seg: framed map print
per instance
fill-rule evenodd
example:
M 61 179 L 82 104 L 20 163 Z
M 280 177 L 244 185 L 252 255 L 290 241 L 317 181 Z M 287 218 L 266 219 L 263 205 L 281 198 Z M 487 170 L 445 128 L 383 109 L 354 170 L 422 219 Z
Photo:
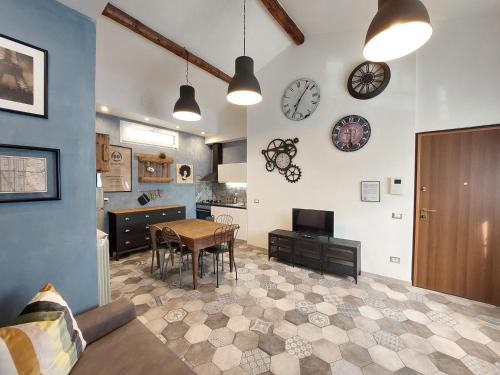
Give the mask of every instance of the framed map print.
M 9 145 L 0 144 L 0 203 L 11 202 L 43 201 L 46 200 L 61 200 L 60 175 L 60 149 L 54 149 L 29 146 Z
M 0 110 L 25 114 L 47 118 L 47 51 L 37 47 L 27 44 L 4 35 L 0 34 Z
M 109 145 L 110 171 L 101 174 L 102 185 L 105 192 L 132 192 L 132 148 L 113 145 Z
M 177 164 L 176 167 L 176 182 L 180 184 L 192 184 L 194 180 L 193 179 L 193 165 L 187 164 Z

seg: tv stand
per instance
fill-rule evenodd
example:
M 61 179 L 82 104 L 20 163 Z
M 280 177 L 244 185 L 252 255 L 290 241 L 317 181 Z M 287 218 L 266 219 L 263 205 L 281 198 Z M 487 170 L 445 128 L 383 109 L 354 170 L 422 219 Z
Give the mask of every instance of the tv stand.
M 268 258 L 274 257 L 282 261 L 295 265 L 300 265 L 323 272 L 352 276 L 357 284 L 358 275 L 361 273 L 361 243 L 357 241 L 336 238 L 324 237 L 316 237 L 301 233 L 284 230 L 276 230 L 269 233 L 268 238 L 269 242 L 268 251 Z

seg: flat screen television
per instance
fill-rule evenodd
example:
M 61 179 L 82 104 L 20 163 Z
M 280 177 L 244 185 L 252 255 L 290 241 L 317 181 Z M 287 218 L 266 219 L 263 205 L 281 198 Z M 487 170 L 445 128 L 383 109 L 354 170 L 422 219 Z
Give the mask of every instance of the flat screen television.
M 325 236 L 333 237 L 334 231 L 334 211 L 329 211 L 306 209 L 293 208 L 293 231 L 298 232 L 305 235 L 316 236 L 320 235 Z

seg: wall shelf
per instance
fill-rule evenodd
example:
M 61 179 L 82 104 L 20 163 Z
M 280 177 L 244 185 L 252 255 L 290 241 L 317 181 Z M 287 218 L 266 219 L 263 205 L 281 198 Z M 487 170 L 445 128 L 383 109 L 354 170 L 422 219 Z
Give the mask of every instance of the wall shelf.
M 156 155 L 136 153 L 138 161 L 138 178 L 139 182 L 146 183 L 169 183 L 173 181 L 172 172 L 172 166 L 174 159 L 168 156 L 164 158 L 160 158 L 160 157 Z

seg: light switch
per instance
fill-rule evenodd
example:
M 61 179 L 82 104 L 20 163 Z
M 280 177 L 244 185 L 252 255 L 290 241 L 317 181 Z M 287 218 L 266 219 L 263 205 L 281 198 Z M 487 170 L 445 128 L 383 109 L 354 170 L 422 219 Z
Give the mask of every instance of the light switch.
M 255 204 L 259 204 L 259 199 L 254 199 L 253 202 Z
M 402 213 L 394 213 L 393 211 L 392 216 L 392 218 L 395 219 L 403 220 L 402 219 L 403 216 Z

